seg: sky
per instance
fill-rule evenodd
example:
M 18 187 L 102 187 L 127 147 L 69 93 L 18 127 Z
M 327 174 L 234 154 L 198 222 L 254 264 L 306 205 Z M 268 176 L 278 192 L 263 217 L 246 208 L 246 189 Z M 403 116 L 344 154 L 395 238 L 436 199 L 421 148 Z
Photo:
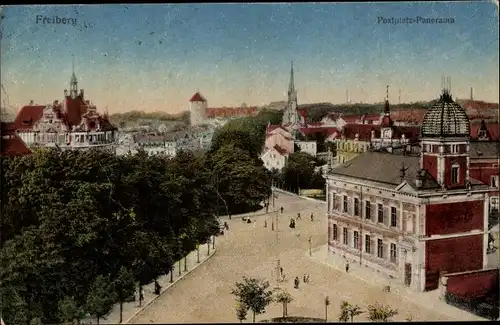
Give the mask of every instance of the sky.
M 498 8 L 490 1 L 466 2 L 321 3 L 229 4 L 86 5 L 56 6 L 40 5 L 3 7 L 0 77 L 7 96 L 2 92 L 2 107 L 7 97 L 7 105 L 18 108 L 32 100 L 40 105 L 63 99 L 63 90 L 69 87 L 73 60 L 79 88 L 85 89 L 85 94 L 99 109 L 114 113 L 132 110 L 157 111 L 175 113 L 188 109 L 191 96 L 198 90 L 206 97 L 209 107 L 249 105 L 264 105 L 270 102 L 284 100 L 289 81 L 290 63 L 294 62 L 295 81 L 299 104 L 320 102 L 345 103 L 348 90 L 351 101 L 368 103 L 384 101 L 386 85 L 390 85 L 389 98 L 392 102 L 407 102 L 435 99 L 441 91 L 441 77 L 448 76 L 452 78 L 451 92 L 453 97 L 469 98 L 473 86 L 475 99 L 499 102 L 499 55 Z M 69 24 L 49 24 L 44 18 L 73 19 Z M 391 19 L 411 18 L 416 20 L 420 21 L 411 23 L 386 23 Z M 448 19 L 448 23 L 422 23 L 428 18 Z

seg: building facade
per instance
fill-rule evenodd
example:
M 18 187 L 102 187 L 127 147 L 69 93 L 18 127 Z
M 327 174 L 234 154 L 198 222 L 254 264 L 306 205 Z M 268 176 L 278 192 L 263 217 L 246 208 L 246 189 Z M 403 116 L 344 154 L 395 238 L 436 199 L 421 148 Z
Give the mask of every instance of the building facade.
M 64 90 L 64 100 L 61 104 L 58 100 L 49 105 L 35 105 L 31 102 L 20 109 L 13 124 L 17 134 L 29 147 L 57 147 L 62 150 L 85 150 L 96 148 L 109 151 L 114 153 L 116 149 L 117 128 L 110 123 L 107 114 L 102 115 L 98 113 L 95 106 L 85 99 L 83 89 L 78 90 L 78 84 L 74 71 L 70 81 L 70 91 Z
M 394 278 L 417 291 L 437 289 L 441 274 L 481 269 L 487 266 L 486 250 L 488 239 L 489 196 L 494 190 L 489 185 L 471 177 L 469 172 L 470 154 L 470 143 L 469 139 L 470 123 L 464 110 L 451 100 L 451 96 L 446 89 L 439 100 L 427 113 L 422 124 L 421 141 L 422 152 L 418 155 L 400 154 L 385 152 L 365 152 L 350 161 L 331 170 L 327 175 L 327 205 L 329 254 L 344 256 L 347 260 L 364 265 Z
M 265 151 L 261 158 L 266 169 L 271 170 L 275 169 L 281 171 L 285 166 L 287 162 L 289 154 L 287 150 L 283 148 L 276 144 L 275 146 Z

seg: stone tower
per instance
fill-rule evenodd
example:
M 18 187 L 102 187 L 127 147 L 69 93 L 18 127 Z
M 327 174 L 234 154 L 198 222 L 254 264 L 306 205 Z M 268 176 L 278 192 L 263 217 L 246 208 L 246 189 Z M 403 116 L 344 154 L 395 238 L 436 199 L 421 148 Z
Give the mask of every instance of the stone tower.
M 291 72 L 290 77 L 289 88 L 287 93 L 288 97 L 287 106 L 284 112 L 283 119 L 283 124 L 287 124 L 289 123 L 294 124 L 299 123 L 300 120 L 297 108 L 298 108 L 297 99 L 297 92 L 294 85 L 294 79 L 293 60 L 291 66 Z
M 198 92 L 196 92 L 192 97 L 190 100 L 190 118 L 191 126 L 195 126 L 204 123 L 206 119 L 207 113 L 207 100 Z

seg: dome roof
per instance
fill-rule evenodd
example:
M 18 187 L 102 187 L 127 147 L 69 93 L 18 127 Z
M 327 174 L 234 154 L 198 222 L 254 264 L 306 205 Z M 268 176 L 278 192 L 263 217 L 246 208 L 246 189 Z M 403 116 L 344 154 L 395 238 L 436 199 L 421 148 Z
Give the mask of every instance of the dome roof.
M 438 101 L 428 110 L 423 120 L 421 128 L 421 137 L 469 137 L 470 133 L 470 121 L 464 109 L 459 105 L 453 101 L 451 95 L 445 90 Z

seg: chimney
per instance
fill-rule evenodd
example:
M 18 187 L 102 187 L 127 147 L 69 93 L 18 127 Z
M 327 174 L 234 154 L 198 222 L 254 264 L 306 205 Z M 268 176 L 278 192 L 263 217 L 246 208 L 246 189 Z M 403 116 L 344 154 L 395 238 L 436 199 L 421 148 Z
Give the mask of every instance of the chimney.
M 53 104 L 54 106 L 59 104 L 59 101 L 58 100 L 54 100 Z
M 84 96 L 84 89 L 80 89 L 80 96 L 83 100 Z
M 29 105 L 32 106 L 34 105 L 34 101 L 32 100 L 30 100 Z
M 420 170 L 417 174 L 416 177 L 415 182 L 417 189 L 421 189 L 423 186 L 424 175 L 425 171 L 424 170 Z
M 64 96 L 67 97 L 68 95 L 68 90 L 66 89 L 64 89 Z

